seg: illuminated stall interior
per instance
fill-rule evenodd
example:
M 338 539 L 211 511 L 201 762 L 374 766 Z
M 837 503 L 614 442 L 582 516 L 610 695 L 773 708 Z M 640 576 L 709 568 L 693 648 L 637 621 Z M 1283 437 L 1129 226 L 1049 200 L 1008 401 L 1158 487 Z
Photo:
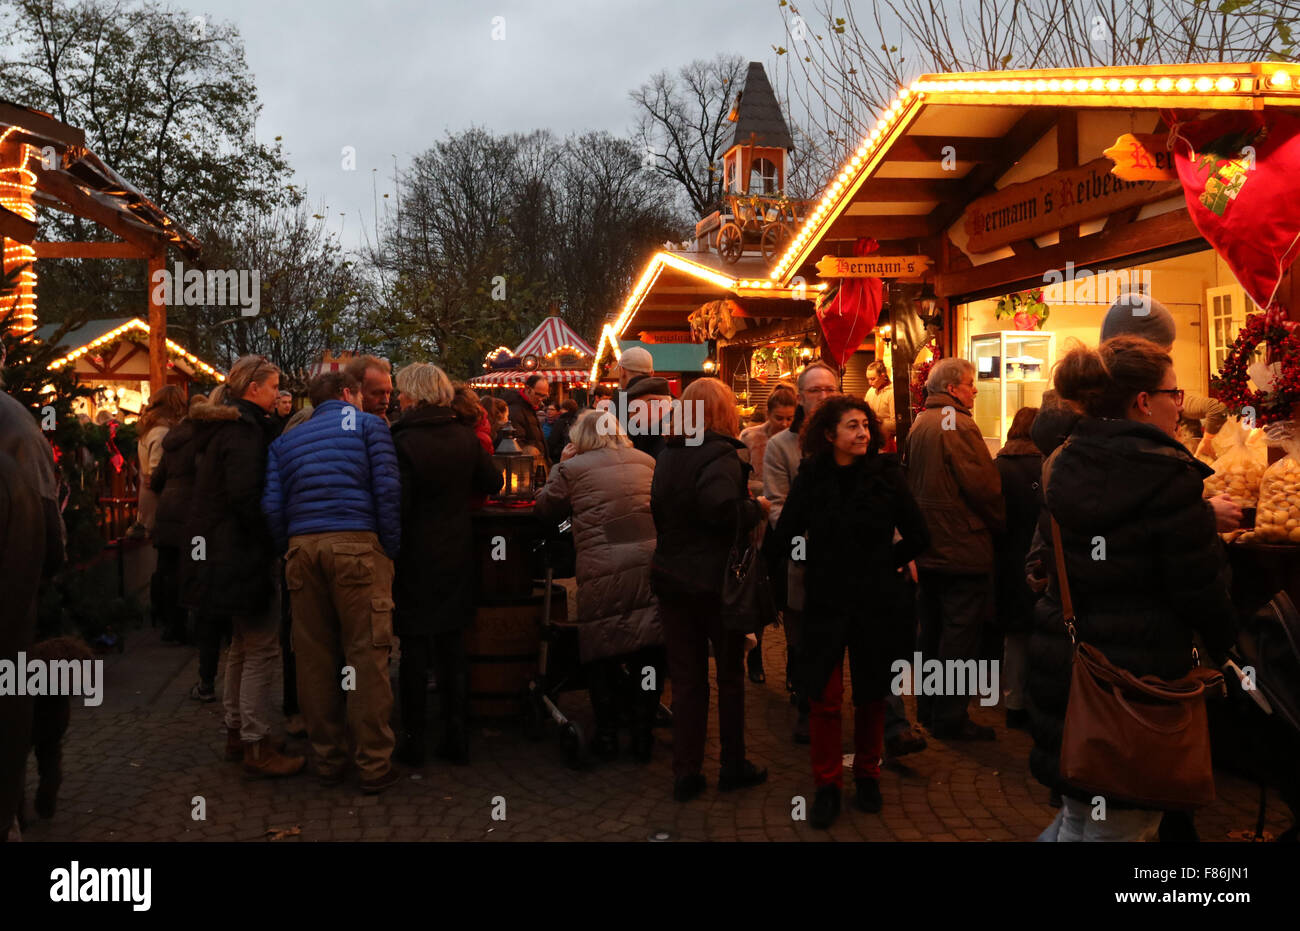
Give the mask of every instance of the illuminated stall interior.
M 116 318 L 89 322 L 65 333 L 59 340 L 60 357 L 49 365 L 52 370 L 72 365 L 79 383 L 97 389 L 93 398 L 76 399 L 74 409 L 94 420 L 102 411 L 123 423 L 135 419 L 148 403 L 151 394 L 149 356 L 150 328 L 141 318 Z M 187 396 L 225 380 L 225 374 L 168 338 L 167 383 L 181 386 Z M 37 336 L 43 340 L 55 339 L 60 326 L 52 323 L 38 328 Z
M 589 373 L 596 351 L 559 316 L 547 316 L 514 350 L 501 346 L 489 353 L 483 364 L 485 372 L 470 380 L 471 387 L 492 390 L 517 390 L 523 388 L 528 377 L 535 373 L 544 375 L 551 385 L 550 398 L 558 403 L 578 391 L 585 391 L 589 384 Z

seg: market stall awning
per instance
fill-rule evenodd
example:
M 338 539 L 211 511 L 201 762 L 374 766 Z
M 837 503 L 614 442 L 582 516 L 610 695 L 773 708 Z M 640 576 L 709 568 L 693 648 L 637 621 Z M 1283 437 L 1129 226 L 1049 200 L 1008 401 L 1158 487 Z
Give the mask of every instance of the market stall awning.
M 1247 110 L 1300 106 L 1300 67 L 1280 61 L 1014 71 L 925 75 L 898 95 L 833 181 L 767 276 L 778 286 L 817 275 L 815 263 L 826 255 L 848 256 L 855 240 L 871 236 L 882 244 L 882 254 L 921 253 L 939 257 L 949 247 L 953 257 L 934 279 L 939 296 L 969 294 L 1016 273 L 1011 264 L 981 274 L 979 266 L 1010 259 L 1021 262 L 1026 279 L 1042 275 L 1043 269 L 1135 254 L 1172 242 L 1200 237 L 1181 205 L 1182 191 L 1131 205 L 1119 223 L 1102 216 L 1067 225 L 1064 236 L 1054 233 L 1003 243 L 990 236 L 972 243 L 963 215 L 972 201 L 1017 181 L 1080 165 L 1080 153 L 1092 160 L 1119 132 L 1156 133 L 1168 111 Z
M 519 344 L 514 351 L 514 356 L 520 358 L 530 354 L 542 357 L 553 355 L 567 348 L 576 353 L 586 357 L 593 357 L 596 351 L 559 316 L 549 316 L 542 321 L 534 331 Z
M 588 372 L 583 369 L 507 369 L 482 374 L 470 380 L 469 385 L 473 387 L 502 388 L 516 387 L 520 388 L 524 387 L 526 378 L 535 374 L 543 375 L 551 384 L 560 384 L 570 387 L 585 387 L 588 382 Z

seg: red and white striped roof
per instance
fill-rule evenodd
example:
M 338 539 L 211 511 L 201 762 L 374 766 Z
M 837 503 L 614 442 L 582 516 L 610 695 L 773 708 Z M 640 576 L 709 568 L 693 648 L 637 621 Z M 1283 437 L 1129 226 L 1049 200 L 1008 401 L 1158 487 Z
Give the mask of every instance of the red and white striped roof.
M 587 357 L 594 357 L 595 349 L 578 335 L 563 319 L 557 316 L 548 316 L 538 326 L 514 351 L 514 355 L 519 358 L 531 354 L 539 356 L 547 356 L 567 346 Z
M 470 380 L 469 385 L 476 387 L 523 387 L 526 379 L 533 374 L 543 375 L 550 383 L 559 383 L 576 387 L 586 387 L 590 373 L 584 369 L 536 370 L 516 369 L 509 369 L 485 373 Z

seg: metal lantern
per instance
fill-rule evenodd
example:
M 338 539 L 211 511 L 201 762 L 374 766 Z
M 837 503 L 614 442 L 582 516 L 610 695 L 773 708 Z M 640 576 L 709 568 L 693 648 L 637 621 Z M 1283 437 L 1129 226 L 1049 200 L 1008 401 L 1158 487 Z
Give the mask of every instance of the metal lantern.
M 512 504 L 533 500 L 535 494 L 533 476 L 534 456 L 522 451 L 515 438 L 516 431 L 512 424 L 507 421 L 501 428 L 501 439 L 492 457 L 494 468 L 502 475 L 503 485 L 496 497 L 501 503 Z

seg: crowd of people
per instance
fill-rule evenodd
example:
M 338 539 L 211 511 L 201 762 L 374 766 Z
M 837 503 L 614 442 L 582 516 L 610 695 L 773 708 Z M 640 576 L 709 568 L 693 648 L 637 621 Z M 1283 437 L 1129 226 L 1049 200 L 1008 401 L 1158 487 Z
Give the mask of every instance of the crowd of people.
M 626 750 L 638 763 L 652 760 L 661 693 L 671 687 L 673 797 L 686 803 L 702 794 L 713 656 L 720 744 L 718 791 L 758 786 L 768 774 L 745 756 L 745 678 L 764 683 L 763 611 L 737 608 L 729 587 L 737 552 L 755 546 L 786 635 L 785 682 L 796 710 L 791 740 L 809 746 L 813 826 L 826 829 L 842 814 L 844 656 L 851 665 L 854 807 L 881 811 L 880 761 L 926 750 L 927 740 L 994 740 L 995 730 L 970 718 L 970 693 L 918 693 L 913 723 L 891 672 L 899 658 L 999 662 L 1006 724 L 1032 733 L 1031 768 L 1061 808 L 1042 840 L 1148 839 L 1161 829 L 1162 813 L 1119 806 L 1104 823 L 1089 819 L 1087 795 L 1063 782 L 1057 767 L 1071 662 L 1050 523 L 1056 521 L 1082 638 L 1134 673 L 1176 678 L 1192 668 L 1194 634 L 1211 657 L 1230 645 L 1234 629 L 1219 531 L 1234 528 L 1242 516 L 1226 496 L 1202 499 L 1205 468 L 1176 437 L 1184 399 L 1169 353 L 1173 318 L 1149 297 L 1136 311 L 1127 295 L 1108 314 L 1098 347 L 1073 346 L 1060 361 L 1041 407 L 1017 410 L 1002 450 L 992 456 L 971 414 L 978 391 L 976 368 L 963 358 L 942 358 L 929 371 L 924 408 L 900 438 L 888 373 L 873 365 L 866 398 L 842 394 L 837 370 L 815 361 L 767 399 L 765 421 L 741 431 L 735 396 L 719 378 L 698 378 L 678 399 L 702 414 L 703 436 L 687 436 L 664 405 L 652 430 L 625 431 L 627 408 L 673 398 L 645 350 L 625 350 L 615 370 L 620 392 L 593 391 L 590 408 L 554 403 L 542 372 L 504 399 L 480 397 L 432 364 L 414 363 L 393 375 L 386 361 L 367 355 L 310 382 L 308 405 L 295 412 L 275 366 L 262 356 L 241 357 L 212 395 L 188 400 L 171 387 L 157 393 L 141 419 L 141 522 L 159 552 L 152 607 L 168 641 L 197 643 L 201 659 L 193 699 L 215 702 L 221 637 L 230 637 L 224 677 L 225 756 L 252 776 L 285 777 L 303 772 L 307 758 L 286 752 L 273 706 L 280 699 L 286 733 L 308 738 L 316 778 L 334 786 L 354 767 L 363 792 L 380 793 L 399 780 L 399 766 L 423 767 L 432 736 L 428 695 L 435 684 L 441 705 L 435 756 L 460 765 L 470 761 L 466 633 L 475 616 L 472 514 L 503 482 L 490 457 L 507 423 L 546 476 L 536 495 L 539 518 L 571 521 L 576 559 L 578 641 L 596 723 L 593 753 L 606 761 Z M 399 643 L 396 731 L 389 665 Z

